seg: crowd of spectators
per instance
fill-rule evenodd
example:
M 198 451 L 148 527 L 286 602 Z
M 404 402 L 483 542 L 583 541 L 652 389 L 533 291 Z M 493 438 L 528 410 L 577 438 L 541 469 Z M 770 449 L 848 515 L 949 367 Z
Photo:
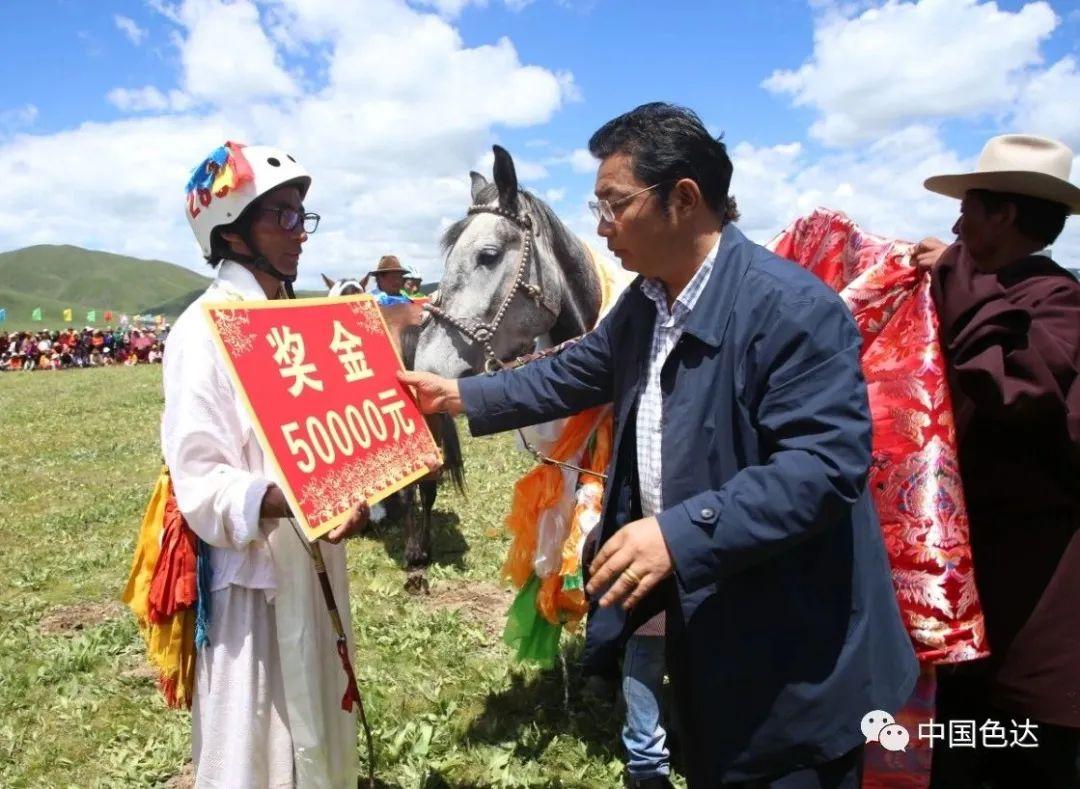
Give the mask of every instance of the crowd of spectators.
M 52 370 L 161 362 L 165 340 L 169 328 L 167 324 L 159 330 L 141 329 L 127 326 L 98 328 L 87 327 L 80 331 L 74 328 L 57 331 L 36 331 L 0 332 L 0 372 L 42 370 Z

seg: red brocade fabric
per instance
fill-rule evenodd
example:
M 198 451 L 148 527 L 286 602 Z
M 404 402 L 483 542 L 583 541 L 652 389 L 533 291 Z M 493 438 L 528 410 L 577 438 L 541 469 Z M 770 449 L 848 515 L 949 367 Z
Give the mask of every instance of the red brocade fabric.
M 988 655 L 983 616 L 975 585 L 967 515 L 957 461 L 956 435 L 936 312 L 930 293 L 930 274 L 912 267 L 907 259 L 913 245 L 864 233 L 842 213 L 820 209 L 794 222 L 767 246 L 815 274 L 837 291 L 850 308 L 863 337 L 862 364 L 868 388 L 873 425 L 873 458 L 868 482 L 876 504 L 902 616 L 920 662 L 937 664 L 967 661 Z

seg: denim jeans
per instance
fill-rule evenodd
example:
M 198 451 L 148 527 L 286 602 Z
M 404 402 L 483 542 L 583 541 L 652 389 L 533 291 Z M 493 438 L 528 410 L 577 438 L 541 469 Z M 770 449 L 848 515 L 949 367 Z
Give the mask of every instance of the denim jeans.
M 666 732 L 661 723 L 661 706 L 660 702 L 665 671 L 665 638 L 656 636 L 632 636 L 628 641 L 624 652 L 622 675 L 622 689 L 626 707 L 625 722 L 622 731 L 622 739 L 627 752 L 627 771 L 630 777 L 637 780 L 660 776 L 668 776 L 670 772 L 669 753 L 665 746 Z

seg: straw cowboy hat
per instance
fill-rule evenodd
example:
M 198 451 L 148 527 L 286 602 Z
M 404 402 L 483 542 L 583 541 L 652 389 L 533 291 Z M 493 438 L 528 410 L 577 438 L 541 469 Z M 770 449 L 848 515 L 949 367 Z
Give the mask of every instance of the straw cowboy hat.
M 1080 213 L 1080 188 L 1069 182 L 1073 153 L 1066 145 L 1055 140 L 1032 135 L 1010 134 L 991 138 L 983 148 L 974 173 L 939 175 L 928 178 L 923 185 L 930 191 L 956 198 L 963 198 L 967 190 L 976 189 L 1025 195 L 1065 205 L 1072 214 Z
M 393 255 L 384 255 L 379 261 L 376 268 L 369 272 L 369 276 L 382 274 L 399 272 L 407 274 L 408 270 L 401 265 L 397 257 Z

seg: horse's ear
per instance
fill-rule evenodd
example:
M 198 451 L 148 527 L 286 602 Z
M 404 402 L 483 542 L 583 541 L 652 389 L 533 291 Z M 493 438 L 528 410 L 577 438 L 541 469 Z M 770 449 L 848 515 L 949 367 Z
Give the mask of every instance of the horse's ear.
M 469 174 L 471 182 L 471 194 L 472 202 L 476 205 L 480 197 L 482 190 L 490 184 L 483 175 L 471 170 Z
M 335 286 L 336 282 L 328 277 L 324 274 L 321 274 L 323 280 L 327 288 L 331 289 Z
M 495 158 L 493 172 L 494 180 L 498 190 L 500 208 L 516 212 L 518 208 L 518 184 L 515 167 L 511 156 L 507 150 L 495 144 L 493 148 Z

